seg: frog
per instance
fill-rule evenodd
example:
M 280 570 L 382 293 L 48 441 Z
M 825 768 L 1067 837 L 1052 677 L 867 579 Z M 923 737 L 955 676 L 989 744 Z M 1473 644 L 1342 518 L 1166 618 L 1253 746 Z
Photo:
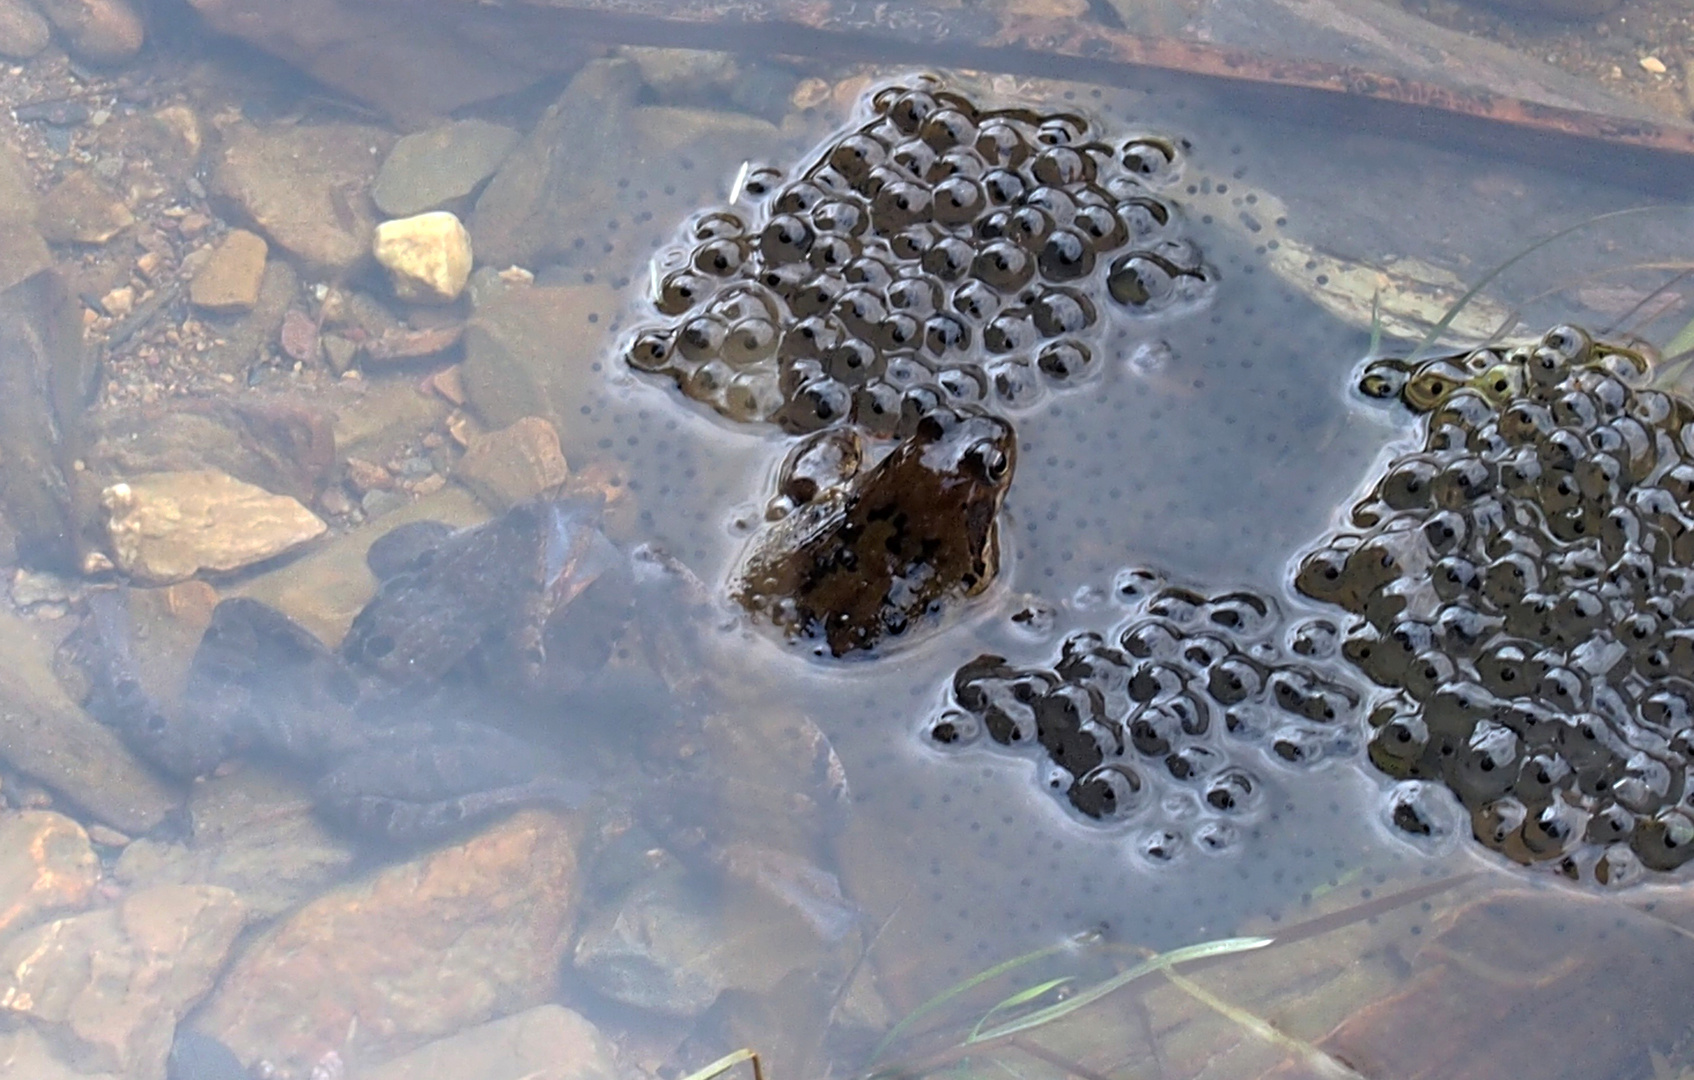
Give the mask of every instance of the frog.
M 539 727 L 558 721 L 572 694 L 590 678 L 634 614 L 690 610 L 676 595 L 704 591 L 686 567 L 646 544 L 624 553 L 600 531 L 601 506 L 594 498 L 554 496 L 521 503 L 483 524 L 456 530 L 432 521 L 402 526 L 374 542 L 366 561 L 381 584 L 335 649 L 280 611 L 250 597 L 225 597 L 214 609 L 176 701 L 159 701 L 146 690 L 135 656 L 126 605 L 119 589 L 89 595 L 87 618 L 72 649 L 89 673 L 88 708 L 160 772 L 184 781 L 207 775 L 235 757 L 264 758 L 300 775 L 310 785 L 319 815 L 349 834 L 378 843 L 412 845 L 429 842 L 523 805 L 578 806 L 596 787 L 588 755 L 566 753 Z M 580 721 L 588 710 L 574 702 L 568 721 Z
M 756 619 L 776 627 L 789 642 L 808 642 L 817 656 L 868 658 L 895 641 L 913 641 L 938 625 L 947 609 L 986 592 L 998 577 L 1000 561 L 999 515 L 1016 468 L 1016 442 L 1012 426 L 995 415 L 966 407 L 936 407 L 917 420 L 909 434 L 873 463 L 858 437 L 833 428 L 801 443 L 790 455 L 780 474 L 778 516 L 753 537 L 730 587 L 733 598 Z M 819 483 L 819 462 L 840 462 L 845 469 L 833 482 Z

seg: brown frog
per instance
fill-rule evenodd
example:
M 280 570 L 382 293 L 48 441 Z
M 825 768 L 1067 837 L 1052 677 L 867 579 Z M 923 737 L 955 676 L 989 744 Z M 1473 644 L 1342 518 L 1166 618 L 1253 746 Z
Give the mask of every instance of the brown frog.
M 766 618 L 792 638 L 823 639 L 817 651 L 838 657 L 875 648 L 886 638 L 902 637 L 935 620 L 946 604 L 984 592 L 997 574 L 999 558 L 997 518 L 1015 469 L 1016 448 L 1013 430 L 1005 421 L 981 412 L 938 408 L 919 420 L 913 433 L 874 464 L 829 487 L 817 483 L 818 461 L 840 461 L 850 468 L 862 460 L 862 448 L 835 440 L 856 438 L 828 431 L 801 446 L 786 463 L 780 485 L 782 497 L 797 505 L 756 538 L 733 587 L 734 596 L 749 612 Z

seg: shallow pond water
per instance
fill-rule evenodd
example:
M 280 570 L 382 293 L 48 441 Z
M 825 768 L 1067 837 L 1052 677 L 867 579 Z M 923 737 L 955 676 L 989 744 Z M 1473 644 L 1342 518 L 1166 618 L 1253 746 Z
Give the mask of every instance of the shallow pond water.
M 1208 961 L 1230 999 L 1294 1041 L 1283 1043 L 1176 982 L 1060 1032 L 1056 1045 L 1021 1059 L 1014 1075 L 1285 1076 L 1344 1060 L 1365 1075 L 1430 1075 L 1378 1014 L 1406 1000 L 1407 1031 L 1458 1023 L 1429 1004 L 1452 984 L 1554 987 L 1561 1000 L 1652 1013 L 1580 1066 L 1619 1076 L 1678 1075 L 1693 1019 L 1679 974 L 1641 976 L 1637 999 L 1611 985 L 1685 946 L 1688 905 L 1672 885 L 1601 896 L 1481 852 L 1455 804 L 1417 841 L 1392 827 L 1391 783 L 1364 760 L 1366 706 L 1351 707 L 1293 754 L 1274 746 L 1283 718 L 1268 704 L 1245 708 L 1241 733 L 1205 735 L 1201 778 L 1157 783 L 1134 811 L 1094 821 L 1065 800 L 1045 754 L 937 744 L 934 719 L 954 703 L 954 672 L 986 653 L 1017 667 L 1047 667 L 1072 633 L 1118 634 L 1158 588 L 1265 597 L 1272 624 L 1252 645 L 1289 660 L 1292 626 L 1334 614 L 1294 593 L 1296 559 L 1339 524 L 1388 458 L 1418 441 L 1415 418 L 1357 393 L 1373 299 L 1388 312 L 1399 280 L 1379 271 L 1376 296 L 1352 296 L 1350 324 L 1322 302 L 1333 265 L 1415 259 L 1447 271 L 1446 297 L 1574 222 L 1644 205 L 1640 193 L 1583 176 L 1336 124 L 1334 111 L 1275 115 L 1226 91 L 1184 84 L 1165 93 L 979 73 L 776 63 L 785 78 L 820 78 L 828 106 L 749 105 L 749 81 L 714 80 L 709 56 L 597 62 L 559 101 L 606 110 L 587 119 L 515 98 L 489 114 L 582 145 L 607 139 L 597 163 L 564 174 L 554 208 L 513 225 L 482 202 L 465 212 L 474 235 L 532 270 L 534 285 L 484 282 L 467 331 L 459 402 L 496 429 L 531 413 L 551 419 L 569 467 L 609 494 L 605 532 L 625 550 L 652 543 L 700 579 L 706 602 L 673 612 L 695 680 L 661 686 L 666 630 L 610 628 L 612 663 L 567 703 L 576 725 L 536 739 L 592 761 L 602 789 L 580 814 L 582 910 L 538 930 L 567 962 L 477 1014 L 478 1020 L 557 999 L 601 1026 L 631 1069 L 674 1078 L 744 1043 L 762 1051 L 775 1080 L 866 1071 L 878 1039 L 932 996 L 1010 958 L 1052 948 L 1011 989 L 1062 978 L 1020 1005 L 1049 1004 L 1152 953 L 1240 935 L 1289 936 L 1263 968 L 1230 953 Z M 791 171 L 868 117 L 870 94 L 927 77 L 986 106 L 1076 112 L 1106 141 L 1158 136 L 1179 148 L 1170 172 L 1148 190 L 1176 211 L 1173 232 L 1200 254 L 1208 288 L 1192 302 L 1137 315 L 1106 299 L 1102 271 L 1078 287 L 1098 299 L 1094 372 L 1016 404 L 985 396 L 1016 432 L 1017 464 L 999 521 L 999 574 L 983 594 L 949 602 L 937 628 L 859 659 L 828 661 L 747 622 L 726 599 L 738 566 L 758 537 L 791 436 L 770 425 L 734 423 L 624 362 L 633 333 L 654 321 L 652 266 L 699 214 L 728 206 L 757 218 L 742 162 Z M 1651 301 L 1694 240 L 1686 208 L 1603 218 L 1502 272 L 1484 298 L 1518 329 L 1620 321 L 1663 342 L 1686 317 Z M 314 895 L 344 881 L 404 892 L 412 860 L 455 857 L 324 844 L 313 885 L 258 901 L 235 967 L 256 1000 L 268 976 L 251 958 L 302 929 Z M 217 584 L 280 604 L 330 642 L 369 594 L 358 545 L 336 540 L 304 559 Z M 306 1077 L 319 1046 L 213 979 L 172 999 L 185 1024 Z M 314 362 L 249 365 L 248 382 L 353 409 L 434 369 L 367 367 L 368 399 L 312 375 Z M 485 511 L 436 484 L 401 514 L 378 497 L 335 516 L 337 531 L 366 543 L 406 516 L 481 517 Z M 347 1030 L 339 1046 L 359 1068 L 448 1032 L 423 1022 L 394 1040 L 356 1006 L 308 1022 Z M 942 1037 L 884 1055 L 914 1076 L 1000 1061 L 951 1051 Z M 291 289 L 295 309 L 343 288 L 381 295 L 379 277 L 317 268 Z M 516 861 L 510 893 L 552 911 L 526 871 L 564 858 L 540 842 Z M 1250 778 L 1251 798 L 1209 810 L 1198 781 L 1234 769 Z M 497 672 L 488 697 L 467 707 L 547 723 L 550 709 L 503 702 Z M 283 79 L 283 128 L 313 129 L 310 99 Z M 198 812 L 210 820 L 239 772 L 197 782 Z M 252 95 L 221 136 L 276 122 Z M 307 820 L 292 780 L 254 800 Z M 364 974 L 369 1000 L 395 1002 L 418 991 Z M 398 916 L 400 935 L 430 941 L 432 910 Z M 1564 954 L 1604 958 L 1590 981 L 1547 960 Z M 140 395 L 148 373 L 119 357 L 113 384 Z M 653 959 L 656 940 L 686 956 L 669 969 Z M 1465 969 L 1476 936 L 1500 949 Z M 405 422 L 450 431 L 446 411 Z M 193 852 L 165 830 L 143 842 Z M 1339 263 L 1282 258 L 1311 247 Z M 1419 888 L 1404 906 L 1369 906 Z M 213 95 L 202 111 L 240 108 Z M 39 1020 L 58 1039 L 66 1019 Z

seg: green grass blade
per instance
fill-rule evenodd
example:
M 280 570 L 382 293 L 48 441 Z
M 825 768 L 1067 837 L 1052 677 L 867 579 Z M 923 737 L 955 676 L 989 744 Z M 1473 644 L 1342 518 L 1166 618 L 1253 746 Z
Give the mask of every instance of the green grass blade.
M 1668 210 L 1672 207 L 1654 205 L 1628 208 L 1600 214 L 1560 230 L 1527 247 L 1487 273 L 1450 306 L 1439 322 L 1433 326 L 1406 359 L 1408 363 L 1414 362 L 1438 341 L 1465 307 L 1485 288 L 1510 268 L 1537 251 L 1556 241 L 1592 225 L 1624 216 Z
M 1690 320 L 1663 348 L 1662 355 L 1667 359 L 1672 359 L 1680 357 L 1684 354 L 1694 350 L 1694 320 Z
M 973 1028 L 970 1037 L 974 1038 L 989 1021 L 992 1017 L 1016 1008 L 1036 999 L 1058 987 L 1074 981 L 1074 977 L 1067 976 L 1053 979 L 1028 988 L 1015 994 L 992 1007 L 977 1023 Z
M 1071 998 L 999 1027 L 973 1033 L 963 1046 L 1009 1036 L 1054 1022 L 1157 970 L 1167 969 L 1179 963 L 1262 948 L 1273 943 L 1272 938 L 1230 938 L 1188 946 L 1157 955 Z
M 958 996 L 1011 971 L 1031 963 L 1071 950 L 1078 942 L 1074 938 L 1060 944 L 1046 947 L 1012 958 L 954 985 L 922 1003 L 893 1027 L 883 1038 L 872 1052 L 870 1060 L 874 1061 L 902 1034 L 910 1029 L 917 1021 Z

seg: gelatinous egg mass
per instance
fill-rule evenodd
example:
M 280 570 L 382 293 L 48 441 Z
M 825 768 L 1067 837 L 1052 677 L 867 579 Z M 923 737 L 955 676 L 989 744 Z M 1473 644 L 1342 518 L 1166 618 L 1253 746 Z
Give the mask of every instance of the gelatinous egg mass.
M 1082 630 L 1067 636 L 1049 667 L 1020 667 L 993 655 L 982 655 L 957 669 L 947 704 L 926 725 L 929 742 L 947 748 L 984 745 L 1036 758 L 1044 787 L 1086 819 L 1137 827 L 1140 854 L 1156 861 L 1169 860 L 1190 844 L 1215 851 L 1230 847 L 1261 802 L 1260 745 L 1285 762 L 1300 766 L 1355 749 L 1353 720 L 1360 694 L 1325 677 L 1303 659 L 1331 654 L 1337 628 L 1322 618 L 1285 628 L 1271 599 L 1244 590 L 1210 597 L 1179 587 L 1145 588 L 1152 574 L 1128 570 L 1119 577 L 1119 598 L 1129 603 L 1129 616 L 1108 634 Z
M 1544 863 L 1573 878 L 1617 884 L 1694 859 L 1694 792 L 1689 783 L 1694 751 L 1694 406 L 1642 384 L 1647 365 L 1638 353 L 1594 341 L 1580 329 L 1559 326 L 1532 345 L 1410 364 L 1380 360 L 1366 369 L 1359 387 L 1367 396 L 1399 401 L 1421 415 L 1422 445 L 1390 462 L 1346 527 L 1298 562 L 1297 590 L 1357 617 L 1342 638 L 1342 656 L 1387 693 L 1371 715 L 1370 760 L 1392 778 L 1445 783 L 1468 810 L 1476 839 L 1521 864 Z M 1409 799 L 1393 820 L 1415 833 L 1428 825 Z
M 822 147 L 790 177 L 762 167 L 744 174 L 739 205 L 695 215 L 680 244 L 654 261 L 650 299 L 659 320 L 634 332 L 624 350 L 631 368 L 668 377 L 690 398 L 737 422 L 772 422 L 795 434 L 852 422 L 875 435 L 890 436 L 914 394 L 956 405 L 1029 406 L 1050 386 L 1074 385 L 1099 369 L 1101 309 L 1150 315 L 1190 306 L 1210 293 L 1215 276 L 1180 230 L 1171 207 L 1149 187 L 1175 167 L 1176 144 L 1159 138 L 1108 138 L 1080 116 L 1021 108 L 987 109 L 935 85 L 884 88 L 867 101 L 868 120 Z

